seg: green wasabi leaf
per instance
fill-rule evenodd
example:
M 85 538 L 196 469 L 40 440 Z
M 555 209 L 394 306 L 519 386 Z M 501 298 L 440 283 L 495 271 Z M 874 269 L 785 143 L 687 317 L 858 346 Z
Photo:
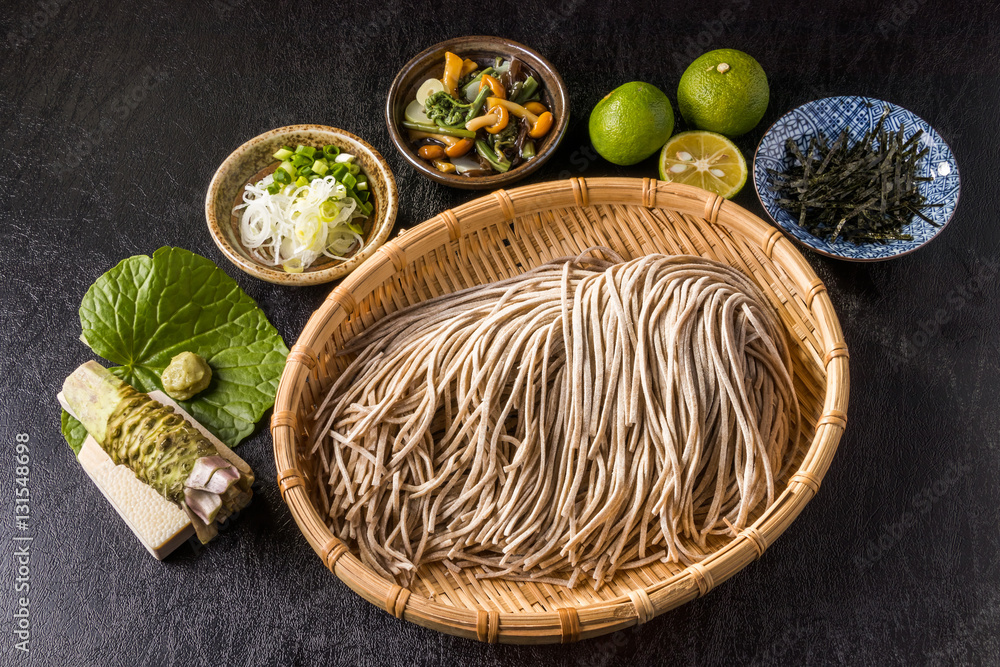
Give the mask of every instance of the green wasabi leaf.
M 98 279 L 85 295 L 80 308 L 82 339 L 97 354 L 120 366 L 109 370 L 142 392 L 162 389 L 159 376 L 172 357 L 184 351 L 196 352 L 210 364 L 214 375 L 209 388 L 180 405 L 230 447 L 251 434 L 256 423 L 272 405 L 288 348 L 254 301 L 241 290 L 234 280 L 209 260 L 184 249 L 163 246 L 151 255 L 128 257 Z
M 75 455 L 79 456 L 83 443 L 88 435 L 86 430 L 81 423 L 64 410 L 61 413 L 61 431 Z

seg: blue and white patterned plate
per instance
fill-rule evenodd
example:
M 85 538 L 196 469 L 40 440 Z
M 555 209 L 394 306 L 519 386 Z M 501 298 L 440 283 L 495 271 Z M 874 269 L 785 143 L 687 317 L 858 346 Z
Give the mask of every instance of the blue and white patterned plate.
M 758 196 L 765 210 L 782 229 L 804 245 L 822 254 L 853 261 L 874 261 L 887 259 L 910 252 L 925 244 L 941 232 L 952 217 L 958 202 L 960 185 L 958 167 L 952 151 L 938 133 L 924 120 L 900 106 L 876 99 L 857 96 L 843 96 L 826 98 L 810 102 L 784 115 L 766 132 L 759 145 L 753 161 L 753 177 Z M 920 184 L 920 188 L 928 203 L 944 203 L 942 207 L 926 208 L 922 212 L 941 226 L 935 227 L 918 218 L 908 224 L 903 231 L 914 236 L 912 240 L 857 245 L 844 241 L 830 243 L 811 234 L 799 226 L 795 218 L 776 204 L 768 169 L 782 171 L 791 166 L 785 147 L 787 138 L 794 139 L 801 146 L 821 131 L 831 142 L 847 127 L 852 141 L 860 141 L 866 132 L 874 128 L 887 106 L 890 111 L 883 127 L 889 131 L 897 131 L 902 125 L 907 138 L 919 129 L 924 131 L 920 141 L 931 150 L 922 159 L 919 175 L 934 179 Z

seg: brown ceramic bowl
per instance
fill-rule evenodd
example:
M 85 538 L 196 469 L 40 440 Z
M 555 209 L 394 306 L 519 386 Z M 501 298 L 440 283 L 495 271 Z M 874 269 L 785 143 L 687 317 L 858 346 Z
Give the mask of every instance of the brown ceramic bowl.
M 272 130 L 253 138 L 234 151 L 217 170 L 211 182 L 206 198 L 206 217 L 209 230 L 215 243 L 228 259 L 246 273 L 274 284 L 302 286 L 326 283 L 346 275 L 373 253 L 387 238 L 394 224 L 398 206 L 398 201 L 394 177 L 384 158 L 369 144 L 352 134 L 336 128 L 319 125 L 293 125 Z M 233 207 L 242 202 L 243 188 L 251 178 L 261 178 L 268 167 L 278 164 L 272 155 L 283 145 L 295 146 L 299 144 L 320 147 L 330 144 L 356 156 L 357 162 L 369 179 L 370 201 L 374 202 L 373 213 L 364 224 L 364 243 L 361 249 L 344 262 L 323 257 L 300 273 L 287 273 L 280 267 L 270 266 L 256 258 L 240 241 L 239 218 L 233 214 Z
M 569 113 L 569 96 L 562 78 L 548 61 L 532 49 L 513 41 L 491 36 L 468 36 L 441 42 L 419 53 L 402 68 L 391 85 L 386 105 L 386 120 L 391 139 L 401 154 L 419 173 L 436 182 L 461 189 L 492 189 L 506 186 L 531 174 L 544 164 L 556 150 L 567 129 Z M 446 50 L 464 58 L 479 59 L 501 56 L 507 59 L 516 57 L 536 73 L 541 80 L 544 101 L 555 117 L 555 124 L 538 146 L 535 158 L 512 169 L 506 173 L 477 177 L 443 173 L 419 157 L 400 124 L 407 104 L 414 99 L 419 86 L 428 78 L 440 78 Z

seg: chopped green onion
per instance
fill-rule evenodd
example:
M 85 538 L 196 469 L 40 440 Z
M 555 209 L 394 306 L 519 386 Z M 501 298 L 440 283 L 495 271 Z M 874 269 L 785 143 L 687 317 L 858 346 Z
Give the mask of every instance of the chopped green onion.
M 345 187 L 348 196 L 357 200 L 360 213 L 365 211 L 363 204 L 368 203 L 369 195 L 368 177 L 362 173 L 355 155 L 343 152 L 335 146 L 328 145 L 321 149 L 300 145 L 293 152 L 285 146 L 275 154 L 285 159 L 274 173 L 272 182 L 265 190 L 270 194 L 277 194 L 287 186 L 290 192 L 320 178 L 332 176 Z
M 302 273 L 304 269 L 304 264 L 301 259 L 297 258 L 291 258 L 282 263 L 283 269 L 288 273 Z
M 240 230 L 241 238 L 247 247 L 258 248 L 271 243 L 269 262 L 273 265 L 282 265 L 289 271 L 300 271 L 322 255 L 342 260 L 364 242 L 362 218 L 372 215 L 374 209 L 368 190 L 368 178 L 360 172 L 362 166 L 354 163 L 355 157 L 332 150 L 322 153 L 318 150 L 293 152 L 288 150 L 287 158 L 265 180 L 246 184 L 243 204 L 234 208 L 234 212 L 243 209 Z M 342 161 L 333 165 L 328 158 L 342 155 Z M 355 190 L 359 185 L 366 189 L 360 194 Z M 354 200 L 353 204 L 343 205 L 348 198 Z
M 280 161 L 286 160 L 293 155 L 293 152 L 285 148 L 282 148 L 273 154 L 274 158 Z
M 439 134 L 461 138 L 475 138 L 475 132 L 462 129 L 449 128 L 441 127 L 433 123 L 418 123 L 403 119 L 401 124 L 404 128 L 416 131 Z

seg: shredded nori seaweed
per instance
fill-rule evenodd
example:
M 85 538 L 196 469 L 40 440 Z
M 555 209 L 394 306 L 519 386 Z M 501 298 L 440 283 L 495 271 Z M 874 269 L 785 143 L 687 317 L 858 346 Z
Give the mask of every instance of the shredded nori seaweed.
M 785 144 L 792 166 L 784 172 L 769 169 L 772 190 L 778 195 L 775 202 L 795 217 L 799 225 L 815 236 L 834 242 L 840 239 L 856 244 L 889 242 L 895 240 L 912 240 L 912 235 L 903 232 L 903 228 L 916 217 L 936 227 L 940 226 L 925 215 L 921 209 L 943 205 L 928 203 L 919 190 L 919 182 L 932 180 L 918 175 L 920 161 L 930 150 L 917 144 L 924 131 L 919 130 L 907 139 L 901 126 L 897 133 L 884 130 L 884 121 L 889 112 L 887 107 L 874 129 L 866 133 L 861 141 L 852 145 L 846 129 L 830 144 L 822 132 L 810 140 L 804 150 L 791 138 Z

